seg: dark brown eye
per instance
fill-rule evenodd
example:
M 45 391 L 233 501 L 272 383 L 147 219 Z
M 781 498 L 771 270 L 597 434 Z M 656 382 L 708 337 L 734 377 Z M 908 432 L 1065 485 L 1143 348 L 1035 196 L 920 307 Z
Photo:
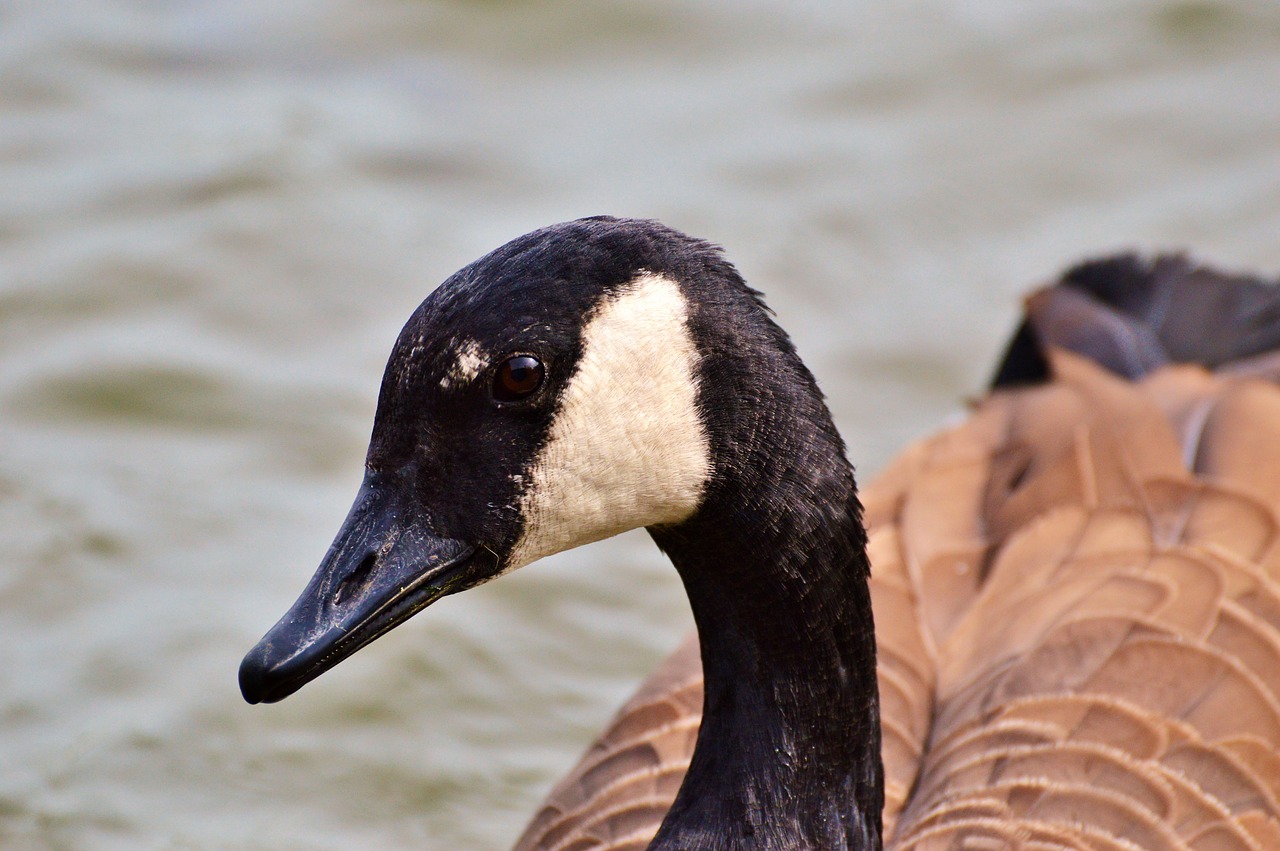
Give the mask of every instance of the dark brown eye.
M 492 393 L 495 400 L 503 402 L 513 402 L 527 398 L 535 393 L 540 387 L 543 381 L 545 372 L 543 365 L 537 358 L 525 354 L 509 358 L 498 367 L 495 374 Z

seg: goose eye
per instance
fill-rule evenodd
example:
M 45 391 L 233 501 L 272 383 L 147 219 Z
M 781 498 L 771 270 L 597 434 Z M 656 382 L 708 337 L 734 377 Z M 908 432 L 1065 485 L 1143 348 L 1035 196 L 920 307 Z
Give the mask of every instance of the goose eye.
M 519 401 L 527 398 L 536 392 L 542 384 L 545 372 L 543 365 L 537 358 L 525 354 L 509 358 L 498 367 L 495 374 L 492 393 L 495 400 L 503 402 Z

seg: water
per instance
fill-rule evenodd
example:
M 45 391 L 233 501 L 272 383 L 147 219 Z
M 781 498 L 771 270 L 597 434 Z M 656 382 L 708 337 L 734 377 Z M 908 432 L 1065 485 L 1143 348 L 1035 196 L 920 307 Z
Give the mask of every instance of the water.
M 918 2 L 886 4 L 711 0 L 606 3 L 391 0 L 144 2 L 0 2 L 0 741 L 0 843 L 6 848 L 501 848 L 638 678 L 677 641 L 690 622 L 675 576 L 640 534 L 551 560 L 434 608 L 278 706 L 246 707 L 234 682 L 238 660 L 301 590 L 354 497 L 382 365 L 399 326 L 436 281 L 505 239 L 550 222 L 600 212 L 653 217 L 719 242 L 769 299 L 824 385 L 864 477 L 979 391 L 1015 318 L 1016 294 L 1080 257 L 1118 248 L 1187 248 L 1232 268 L 1280 269 L 1280 11 L 1273 2 Z

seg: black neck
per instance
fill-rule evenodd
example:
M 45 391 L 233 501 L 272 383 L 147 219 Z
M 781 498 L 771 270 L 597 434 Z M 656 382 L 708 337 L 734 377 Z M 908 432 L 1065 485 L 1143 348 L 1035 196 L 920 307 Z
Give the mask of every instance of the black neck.
M 705 682 L 704 718 L 686 779 L 651 849 L 879 849 L 883 792 L 874 633 L 868 587 L 865 536 L 850 468 L 841 456 L 823 472 L 793 468 L 746 493 L 733 482 L 715 489 L 695 518 L 677 528 L 650 530 L 682 575 L 700 635 Z

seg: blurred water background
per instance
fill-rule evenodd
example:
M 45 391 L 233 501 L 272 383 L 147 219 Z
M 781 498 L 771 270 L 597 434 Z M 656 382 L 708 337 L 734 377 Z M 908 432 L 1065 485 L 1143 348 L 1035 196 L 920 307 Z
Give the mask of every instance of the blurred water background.
M 754 286 L 763 289 L 825 388 L 865 480 L 902 444 L 934 427 L 980 389 L 1014 321 L 1018 293 L 1082 257 L 1120 248 L 1188 248 L 1227 267 L 1280 272 L 1280 7 L 1272 0 L 1161 3 L 1156 0 L 911 0 L 907 2 L 446 0 L 2 0 L 0 19 L 0 845 L 7 849 L 496 849 L 509 845 L 554 777 L 568 767 L 642 674 L 676 643 L 691 621 L 675 575 L 640 533 L 551 560 L 435 607 L 278 706 L 246 707 L 236 689 L 238 660 L 301 591 L 355 495 L 382 365 L 401 322 L 439 280 L 486 250 L 541 224 L 596 213 L 652 217 L 723 244 Z

